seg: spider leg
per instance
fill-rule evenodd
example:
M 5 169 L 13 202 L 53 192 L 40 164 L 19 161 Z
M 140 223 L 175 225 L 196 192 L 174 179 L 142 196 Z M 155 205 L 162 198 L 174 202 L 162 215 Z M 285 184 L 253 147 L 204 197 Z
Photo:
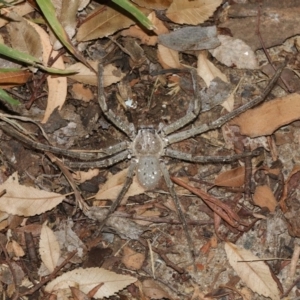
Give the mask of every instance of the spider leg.
M 132 160 L 127 173 L 125 182 L 115 201 L 113 203 L 109 208 L 107 213 L 105 217 L 101 222 L 100 226 L 100 230 L 102 229 L 105 224 L 105 223 L 110 216 L 116 209 L 120 204 L 125 195 L 129 188 L 132 182 L 136 167 L 137 163 L 134 159 Z
M 164 163 L 162 161 L 160 164 L 160 168 L 163 175 L 168 188 L 172 198 L 173 198 L 179 218 L 182 223 L 183 227 L 189 247 L 190 255 L 194 263 L 195 254 L 194 247 L 192 240 L 192 239 L 189 232 L 187 222 L 182 210 L 180 204 L 178 197 L 175 191 L 173 182 L 171 181 L 169 173 Z
M 103 74 L 104 70 L 102 65 L 103 64 L 99 63 L 98 68 L 98 101 L 103 113 L 104 113 L 108 120 L 124 133 L 132 140 L 133 140 L 136 131 L 133 123 L 130 123 L 126 121 L 128 120 L 123 120 L 116 115 L 112 110 L 108 108 L 105 95 L 103 81 Z
M 35 149 L 43 151 L 48 151 L 55 154 L 62 155 L 83 160 L 88 160 L 106 158 L 104 157 L 110 156 L 123 151 L 128 148 L 128 142 L 122 142 L 112 146 L 105 149 L 101 149 L 88 152 L 81 151 L 75 150 L 69 150 L 63 149 L 49 145 L 37 142 L 27 136 L 27 135 L 16 130 L 14 128 L 3 123 L 0 123 L 0 127 L 4 132 L 20 141 L 25 144 Z
M 201 100 L 199 96 L 199 86 L 197 80 L 197 74 L 195 69 L 191 69 L 190 73 L 192 78 L 194 94 L 194 100 L 192 104 L 189 108 L 185 116 L 168 125 L 163 127 L 161 130 L 163 134 L 167 135 L 183 127 L 198 117 L 199 114 L 201 109 Z
M 68 167 L 73 168 L 99 168 L 103 167 L 104 168 L 115 164 L 121 161 L 126 159 L 131 156 L 131 152 L 128 150 L 124 150 L 120 152 L 113 155 L 112 156 L 99 161 L 90 161 L 80 162 L 64 161 L 64 162 Z
M 242 158 L 248 157 L 255 156 L 259 155 L 261 153 L 259 149 L 254 151 L 245 152 L 240 154 L 229 155 L 225 156 L 194 156 L 191 154 L 171 149 L 165 149 L 165 151 L 164 155 L 172 158 L 179 159 L 184 161 L 200 163 L 219 163 L 229 162 L 241 159 Z
M 262 102 L 263 102 L 266 97 L 272 89 L 279 77 L 286 64 L 284 64 L 278 68 L 271 80 L 269 82 L 262 95 L 253 99 L 253 100 L 247 103 L 227 114 L 214 121 L 209 124 L 204 124 L 197 127 L 193 128 L 170 135 L 166 137 L 166 141 L 168 145 L 178 142 L 203 133 L 209 130 L 216 129 L 220 127 L 230 120 L 251 108 L 252 108 Z

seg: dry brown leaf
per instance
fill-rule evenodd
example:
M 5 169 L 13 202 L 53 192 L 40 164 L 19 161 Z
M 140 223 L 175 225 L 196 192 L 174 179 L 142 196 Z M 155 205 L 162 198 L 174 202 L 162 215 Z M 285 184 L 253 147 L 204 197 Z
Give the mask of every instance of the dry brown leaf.
M 229 242 L 225 242 L 225 249 L 229 263 L 239 276 L 246 285 L 253 291 L 265 297 L 269 297 L 273 300 L 280 300 L 280 293 L 277 285 L 272 276 L 269 268 L 264 261 L 253 261 L 259 258 L 253 254 L 248 250 L 239 247 Z M 241 262 L 246 261 L 248 262 Z
M 142 284 L 142 288 L 145 295 L 151 299 L 162 299 L 164 298 L 169 299 L 173 299 L 157 282 L 152 279 L 146 279 L 148 280 L 144 280 Z
M 158 50 L 157 54 L 159 63 L 161 64 L 164 69 L 177 68 L 181 68 L 181 64 L 180 64 L 178 51 L 173 50 L 166 47 L 162 45 L 158 45 Z
M 174 0 L 166 12 L 166 16 L 175 23 L 197 25 L 202 23 L 208 19 L 222 2 L 222 0 L 196 0 L 192 1 L 186 0 Z
M 98 82 L 98 80 L 97 75 L 84 65 L 81 63 L 76 63 L 67 67 L 67 70 L 73 70 L 77 72 L 77 74 L 68 77 L 79 82 L 92 85 L 97 86 Z M 106 87 L 114 83 L 116 83 L 120 81 L 125 75 L 125 74 L 121 72 L 122 71 L 111 64 L 104 66 L 103 82 L 104 80 L 104 87 Z M 88 61 L 91 66 L 96 70 L 98 69 L 98 63 L 100 62 L 94 61 Z
M 200 77 L 204 80 L 208 88 L 213 79 L 218 76 L 222 81 L 227 82 L 228 82 L 225 74 L 224 74 L 207 59 L 207 51 L 200 51 L 200 52 L 197 59 L 197 72 Z
M 27 82 L 32 77 L 32 73 L 27 70 L 21 70 L 21 69 L 16 71 L 10 72 L 1 72 L 0 75 L 0 84 L 2 88 L 9 85 L 9 86 L 19 84 L 23 84 Z
M 137 4 L 141 7 L 144 7 L 149 9 L 158 10 L 164 10 L 168 8 L 172 2 L 172 0 L 150 0 L 152 1 L 146 0 L 133 0 L 133 2 Z
M 93 297 L 97 299 L 106 297 L 110 297 L 120 290 L 133 283 L 136 281 L 136 278 L 126 275 L 122 275 L 106 270 L 102 268 L 87 268 L 85 269 L 79 268 L 63 274 L 52 281 L 46 286 L 45 291 L 49 293 L 53 293 L 56 294 L 60 292 L 64 292 L 64 295 L 71 295 L 70 287 L 72 286 L 77 288 L 86 294 L 87 294 L 95 287 L 101 283 L 103 283 L 103 287 L 102 285 Z
M 84 8 L 88 3 L 86 0 L 84 4 L 83 1 L 81 1 L 75 0 L 77 1 L 71 0 L 52 0 L 53 4 L 55 8 L 55 13 L 68 36 L 71 40 L 73 38 L 76 32 L 77 20 L 77 14 L 78 10 Z M 62 45 L 53 32 L 51 32 L 50 37 L 51 43 L 53 46 L 54 50 L 59 50 L 62 46 Z
M 131 270 L 138 270 L 141 268 L 143 264 L 145 259 L 145 255 L 143 253 L 139 253 L 135 251 L 131 248 L 127 246 L 126 245 L 123 249 L 123 253 L 122 262 L 126 267 L 127 268 Z
M 61 109 L 66 99 L 67 93 L 67 77 L 60 77 L 49 75 L 47 76 L 48 90 L 49 90 L 48 94 L 47 105 L 43 120 L 40 122 L 46 123 L 52 113 L 56 108 Z M 55 57 L 59 53 L 53 50 L 49 40 L 49 35 L 39 26 L 27 20 L 26 21 L 29 25 L 33 27 L 38 34 L 40 38 L 41 43 L 43 52 L 42 56 L 42 60 L 45 65 L 47 65 L 50 56 Z M 65 67 L 62 56 L 61 56 L 53 63 L 52 68 L 65 69 Z
M 94 97 L 94 96 L 92 92 L 89 88 L 86 88 L 83 84 L 79 83 L 74 83 L 76 84 L 73 84 L 71 92 L 74 99 L 81 100 L 85 102 L 87 102 L 91 101 Z
M 17 172 L 15 172 L 0 186 L 0 190 L 6 190 L 6 194 L 1 197 L 0 206 L 0 210 L 11 214 L 23 216 L 30 216 L 37 215 L 52 209 L 62 202 L 65 198 L 63 195 L 51 192 L 48 192 L 36 189 L 32 187 L 23 186 L 19 184 Z
M 241 134 L 246 135 L 251 137 L 255 137 L 272 134 L 276 130 L 282 126 L 290 123 L 300 118 L 300 96 L 297 92 L 283 97 L 267 102 L 256 108 L 249 110 L 237 117 L 233 119 L 230 123 L 232 125 L 236 125 L 240 127 Z
M 218 60 L 225 65 L 229 67 L 236 67 L 242 69 L 255 69 L 259 68 L 257 59 L 253 50 L 243 41 L 239 39 L 235 39 L 232 37 L 223 35 L 219 35 L 218 38 L 222 44 L 213 50 L 209 50 L 212 55 Z
M 15 13 L 11 12 L 7 17 L 17 20 L 9 23 L 6 27 L 10 36 L 10 40 L 12 48 L 31 55 L 40 60 L 41 60 L 42 56 L 42 47 L 40 38 L 36 30 L 26 20 Z
M 272 191 L 269 186 L 265 185 L 261 185 L 263 186 L 257 186 L 255 192 L 253 196 L 253 200 L 256 205 L 262 208 L 265 207 L 266 207 L 271 211 L 269 212 L 274 212 L 277 205 L 278 204 Z
M 153 12 L 149 14 L 148 18 L 155 27 L 154 33 L 158 34 L 156 35 L 149 35 L 138 26 L 135 25 L 130 27 L 129 29 L 126 29 L 121 32 L 122 36 L 131 36 L 140 39 L 141 43 L 144 44 L 148 45 L 153 46 L 157 44 L 157 36 L 158 35 L 168 33 L 169 31 L 162 21 L 157 18 L 155 12 Z
M 127 168 L 109 178 L 102 187 L 100 187 L 98 192 L 95 196 L 95 199 L 99 200 L 103 200 L 107 199 L 111 200 L 115 200 L 124 184 L 128 170 L 128 168 Z M 123 198 L 122 204 L 123 203 L 127 201 L 128 197 L 140 194 L 145 192 L 145 189 L 139 184 L 137 180 L 137 176 L 135 176 L 134 175 L 132 184 L 131 184 L 129 189 Z
M 82 183 L 91 179 L 99 174 L 99 169 L 90 169 L 87 171 L 75 171 L 77 172 L 73 173 L 73 177 L 77 182 Z
M 76 37 L 78 42 L 87 41 L 95 39 L 109 36 L 121 29 L 126 28 L 135 23 L 132 19 L 108 6 L 101 6 L 90 15 L 86 17 L 86 21 L 79 27 Z
M 39 245 L 39 251 L 42 261 L 51 273 L 52 273 L 57 265 L 58 261 L 60 257 L 60 247 L 57 239 L 53 231 L 45 224 L 42 225 L 40 240 Z
M 242 166 L 240 167 L 223 172 L 216 177 L 215 180 L 214 184 L 218 186 L 236 187 L 240 187 L 244 184 L 245 176 L 245 167 Z

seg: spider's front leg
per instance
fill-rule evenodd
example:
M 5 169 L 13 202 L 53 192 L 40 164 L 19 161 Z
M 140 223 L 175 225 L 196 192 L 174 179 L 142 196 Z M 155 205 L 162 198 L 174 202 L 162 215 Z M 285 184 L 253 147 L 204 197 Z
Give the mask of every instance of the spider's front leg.
M 103 74 L 104 70 L 102 65 L 103 64 L 99 63 L 98 68 L 98 101 L 102 111 L 110 122 L 123 132 L 132 140 L 134 139 L 135 134 L 136 130 L 133 123 L 129 123 L 126 119 L 123 120 L 116 115 L 112 110 L 108 108 L 105 95 L 103 81 Z
M 249 109 L 250 109 L 263 102 L 266 97 L 270 92 L 281 75 L 283 70 L 286 65 L 286 62 L 278 68 L 266 87 L 262 95 L 255 98 L 251 101 L 223 116 L 209 124 L 203 124 L 197 127 L 186 130 L 176 133 L 174 133 L 166 137 L 166 141 L 168 145 L 179 142 L 211 130 L 219 128 L 226 123 L 232 119 L 238 116 Z
M 174 132 L 183 127 L 197 118 L 200 112 L 201 108 L 201 102 L 199 90 L 199 87 L 197 79 L 197 74 L 195 69 L 191 69 L 190 71 L 192 79 L 193 84 L 194 96 L 193 102 L 191 104 L 185 116 L 168 125 L 163 127 L 161 131 L 165 136 Z

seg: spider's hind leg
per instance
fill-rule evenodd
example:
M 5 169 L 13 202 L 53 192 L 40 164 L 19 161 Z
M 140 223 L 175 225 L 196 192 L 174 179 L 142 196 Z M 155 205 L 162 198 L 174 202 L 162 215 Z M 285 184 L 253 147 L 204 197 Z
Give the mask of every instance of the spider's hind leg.
M 176 207 L 179 218 L 182 223 L 183 227 L 185 233 L 189 248 L 191 258 L 193 262 L 194 268 L 195 266 L 195 257 L 194 244 L 193 244 L 191 236 L 189 232 L 187 222 L 182 210 L 180 204 L 179 200 L 174 188 L 174 184 L 172 182 L 170 178 L 170 176 L 165 164 L 162 161 L 160 164 L 160 168 L 164 177 L 166 183 L 169 191 L 174 202 Z

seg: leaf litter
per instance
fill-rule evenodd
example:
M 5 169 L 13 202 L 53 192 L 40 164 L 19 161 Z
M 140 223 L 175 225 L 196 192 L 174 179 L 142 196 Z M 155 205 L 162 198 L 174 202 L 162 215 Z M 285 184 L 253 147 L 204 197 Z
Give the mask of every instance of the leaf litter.
M 161 203 L 166 200 L 165 187 L 162 183 L 156 191 L 146 192 L 133 183 L 126 198 L 127 202 L 106 221 L 109 231 L 101 232 L 93 220 L 103 220 L 107 210 L 96 207 L 98 200 L 114 200 L 126 176 L 126 162 L 108 169 L 113 175 L 109 178 L 107 170 L 99 169 L 78 173 L 74 178 L 82 194 L 91 207 L 82 213 L 75 204 L 68 184 L 53 165 L 39 153 L 34 154 L 40 164 L 29 163 L 25 169 L 20 167 L 30 158 L 18 142 L 2 135 L 1 145 L 3 168 L 0 173 L 12 175 L 0 186 L 1 230 L 10 240 L 3 235 L 0 246 L 6 262 L 1 264 L 1 287 L 8 297 L 31 295 L 37 292 L 43 297 L 41 287 L 61 299 L 80 297 L 85 299 L 109 297 L 115 294 L 158 299 L 192 299 L 206 295 L 222 295 L 236 300 L 241 294 L 247 299 L 260 299 L 260 294 L 273 300 L 289 293 L 294 296 L 300 294 L 297 286 L 289 288 L 296 277 L 285 282 L 283 278 L 288 274 L 295 277 L 295 259 L 290 267 L 284 259 L 291 259 L 293 250 L 296 258 L 298 252 L 293 238 L 299 238 L 298 166 L 293 162 L 298 161 L 299 129 L 298 93 L 285 93 L 276 86 L 267 102 L 242 114 L 225 125 L 222 130 L 206 136 L 208 144 L 203 147 L 203 139 L 199 136 L 175 146 L 179 149 L 199 155 L 228 155 L 230 149 L 240 153 L 261 145 L 267 150 L 260 159 L 226 164 L 222 166 L 170 163 L 171 175 L 185 176 L 186 187 L 195 193 L 197 198 L 181 189 L 179 195 L 193 233 L 196 249 L 200 249 L 196 259 L 196 274 L 188 264 L 186 243 L 180 225 L 171 225 L 177 220 L 171 209 Z M 97 84 L 97 62 L 105 57 L 108 63 L 105 70 L 104 85 L 109 93 L 108 106 L 138 123 L 145 125 L 145 120 L 151 125 L 175 120 L 190 108 L 190 85 L 182 80 L 174 80 L 176 76 L 186 80 L 184 73 L 162 77 L 156 91 L 148 89 L 154 83 L 152 77 L 146 74 L 147 65 L 154 72 L 171 68 L 196 67 L 203 95 L 214 85 L 214 95 L 204 97 L 208 103 L 210 97 L 219 98 L 207 105 L 193 126 L 212 122 L 222 114 L 220 103 L 227 99 L 226 108 L 230 111 L 260 94 L 268 79 L 257 69 L 267 61 L 262 50 L 256 51 L 258 38 L 249 33 L 259 22 L 256 9 L 256 17 L 239 15 L 244 8 L 253 7 L 251 3 L 233 5 L 228 8 L 221 6 L 221 1 L 156 1 L 152 2 L 135 0 L 156 27 L 154 32 L 144 30 L 135 19 L 113 7 L 102 6 L 92 1 L 74 2 L 74 9 L 52 2 L 62 26 L 56 29 L 71 53 L 59 55 L 51 66 L 58 69 L 76 70 L 76 74 L 67 77 L 42 75 L 36 68 L 19 68 L 11 85 L 28 84 L 29 90 L 17 88 L 17 96 L 24 102 L 30 100 L 30 91 L 47 91 L 47 108 L 44 102 L 34 101 L 30 111 L 19 110 L 19 114 L 51 123 L 50 135 L 61 126 L 49 117 L 58 106 L 62 113 L 69 108 L 77 123 L 79 113 L 82 123 L 73 131 L 60 131 L 59 136 L 66 135 L 69 145 L 76 144 L 82 148 L 97 149 L 107 147 L 124 138 L 101 115 L 97 104 L 92 100 L 85 102 L 83 92 L 88 84 L 90 100 Z M 15 59 L 26 62 L 25 53 L 32 55 L 31 60 L 42 61 L 47 71 L 51 52 L 53 59 L 57 54 L 47 32 L 54 30 L 31 23 L 32 14 L 21 18 L 33 9 L 22 4 L 6 8 L 21 22 L 5 21 L 9 29 L 3 35 L 8 46 L 21 47 Z M 278 60 L 288 53 L 290 70 L 297 69 L 297 42 L 286 26 L 277 29 L 286 12 L 291 16 L 299 7 L 282 7 L 275 1 L 262 7 L 266 14 L 261 14 L 261 33 L 268 46 L 286 43 L 271 50 L 272 60 Z M 112 99 L 116 92 L 115 83 L 122 80 L 130 83 L 133 99 L 139 108 L 127 107 Z M 233 37 L 218 28 L 218 35 L 206 36 L 208 44 L 199 43 L 194 34 L 186 34 L 190 27 L 181 24 L 195 25 L 192 30 L 208 30 L 217 24 L 231 29 Z M 31 277 L 21 269 L 25 252 L 33 266 L 32 272 L 41 276 L 33 288 L 23 280 Z M 168 79 L 176 87 L 170 103 L 163 97 L 168 94 Z M 143 203 L 142 214 L 131 208 L 132 203 Z M 83 268 L 86 256 L 96 264 L 91 268 Z M 238 16 L 243 25 L 236 29 L 233 16 Z M 225 82 L 228 93 L 216 97 Z M 101 255 L 93 260 L 92 253 L 96 247 Z M 18 176 L 11 171 L 12 165 L 14 170 L 27 170 Z M 106 257 L 104 253 L 108 248 L 115 254 Z M 280 35 L 265 34 L 275 29 Z M 177 24 L 177 31 L 165 17 Z M 70 99 L 69 87 L 77 100 Z M 102 254 L 104 263 L 96 265 Z M 274 257 L 275 261 L 256 261 Z M 27 295 L 19 289 L 23 283 Z M 43 14 L 48 15 L 47 7 L 43 7 Z M 155 95 L 150 102 L 147 94 Z M 238 281 L 230 280 L 237 274 Z M 46 77 L 49 86 L 43 85 Z M 284 77 L 288 84 L 291 77 Z M 38 270 L 41 261 L 45 265 Z M 166 10 L 158 13 L 153 9 Z M 6 73 L 7 79 L 13 75 Z

